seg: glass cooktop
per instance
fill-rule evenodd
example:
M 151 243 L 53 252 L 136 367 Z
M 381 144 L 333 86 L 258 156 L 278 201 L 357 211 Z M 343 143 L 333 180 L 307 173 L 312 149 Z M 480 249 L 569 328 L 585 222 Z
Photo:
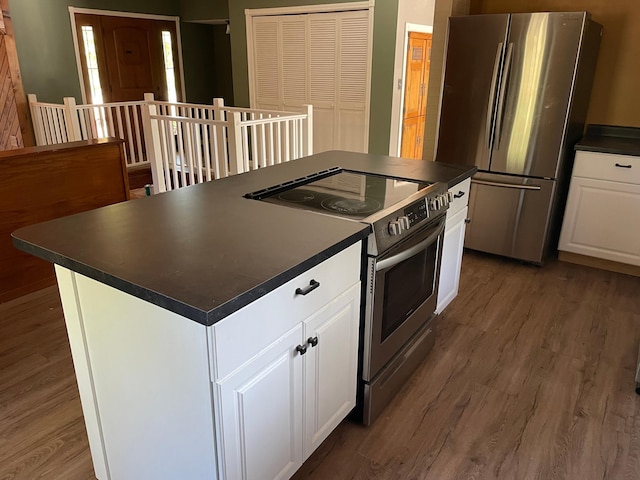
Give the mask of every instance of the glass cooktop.
M 333 168 L 326 171 L 246 195 L 247 197 L 290 207 L 318 211 L 323 213 L 361 220 L 375 213 L 388 208 L 415 193 L 426 185 L 417 182 L 403 180 Z

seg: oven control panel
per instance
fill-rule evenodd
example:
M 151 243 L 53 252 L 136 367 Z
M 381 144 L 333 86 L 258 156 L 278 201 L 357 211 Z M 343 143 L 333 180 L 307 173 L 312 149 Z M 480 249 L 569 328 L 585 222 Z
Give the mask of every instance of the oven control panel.
M 403 214 L 394 220 L 391 220 L 388 225 L 388 233 L 393 236 L 401 234 L 402 232 L 410 229 L 411 227 L 425 219 L 429 218 L 429 208 L 426 200 L 424 199 L 410 205 L 403 210 Z

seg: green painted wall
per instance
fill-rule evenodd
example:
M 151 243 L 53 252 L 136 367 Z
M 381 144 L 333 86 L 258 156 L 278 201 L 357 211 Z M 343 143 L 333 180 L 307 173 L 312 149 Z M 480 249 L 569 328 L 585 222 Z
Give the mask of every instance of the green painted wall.
M 227 19 L 229 15 L 229 4 L 227 0 L 180 0 L 180 16 L 182 21 L 196 21 L 220 19 Z
M 81 93 L 75 58 L 68 5 L 73 2 L 73 7 L 176 16 L 180 14 L 180 0 L 13 0 L 10 5 L 23 84 L 26 93 L 35 93 L 39 100 L 60 103 L 65 96 L 72 96 L 81 102 Z M 207 78 L 206 73 L 201 73 L 202 65 L 210 62 L 213 57 L 212 42 L 201 43 L 202 33 L 190 24 L 181 23 L 183 52 L 188 52 L 184 64 L 187 99 L 192 98 L 191 89 L 195 98 L 213 98 L 214 90 Z
M 226 25 L 213 25 L 197 23 L 184 22 L 181 26 L 183 45 L 196 45 L 200 48 L 183 48 L 183 61 L 185 68 L 185 83 L 187 87 L 187 102 L 211 104 L 214 97 L 224 98 L 226 104 L 233 104 L 233 84 L 231 70 L 230 37 L 225 33 Z M 203 49 L 206 49 L 207 61 L 203 61 Z
M 393 73 L 395 54 L 395 44 L 398 2 L 394 0 L 377 0 L 374 9 L 374 34 L 373 45 L 369 152 L 388 155 L 393 86 Z M 245 9 L 250 9 L 302 5 L 351 2 L 356 0 L 337 0 L 229 0 L 229 17 L 231 24 L 231 43 L 234 95 L 236 106 L 249 106 L 249 98 L 247 54 Z

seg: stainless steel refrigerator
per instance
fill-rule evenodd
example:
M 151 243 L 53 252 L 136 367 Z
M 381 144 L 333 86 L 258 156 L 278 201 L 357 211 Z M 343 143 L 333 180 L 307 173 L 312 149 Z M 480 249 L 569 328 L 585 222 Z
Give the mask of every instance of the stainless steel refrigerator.
M 477 15 L 450 18 L 436 161 L 477 166 L 479 171 L 472 179 L 469 203 L 469 223 L 466 230 L 465 247 L 541 264 L 548 250 L 556 245 L 573 157 L 573 145 L 582 135 L 603 26 L 592 21 L 587 12 L 552 13 Z

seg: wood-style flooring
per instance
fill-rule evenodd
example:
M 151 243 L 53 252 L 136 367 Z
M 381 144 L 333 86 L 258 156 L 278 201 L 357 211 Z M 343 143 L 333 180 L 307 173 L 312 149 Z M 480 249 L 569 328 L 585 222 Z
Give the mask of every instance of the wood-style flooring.
M 294 479 L 438 479 L 576 479 L 640 479 L 640 396 L 636 396 L 634 378 L 640 335 L 640 278 L 554 261 L 540 268 L 498 258 L 466 252 L 459 295 L 442 316 L 436 347 L 393 402 L 371 428 L 344 421 L 297 473 Z M 94 479 L 61 309 L 55 289 L 48 289 L 0 306 L 0 479 Z

